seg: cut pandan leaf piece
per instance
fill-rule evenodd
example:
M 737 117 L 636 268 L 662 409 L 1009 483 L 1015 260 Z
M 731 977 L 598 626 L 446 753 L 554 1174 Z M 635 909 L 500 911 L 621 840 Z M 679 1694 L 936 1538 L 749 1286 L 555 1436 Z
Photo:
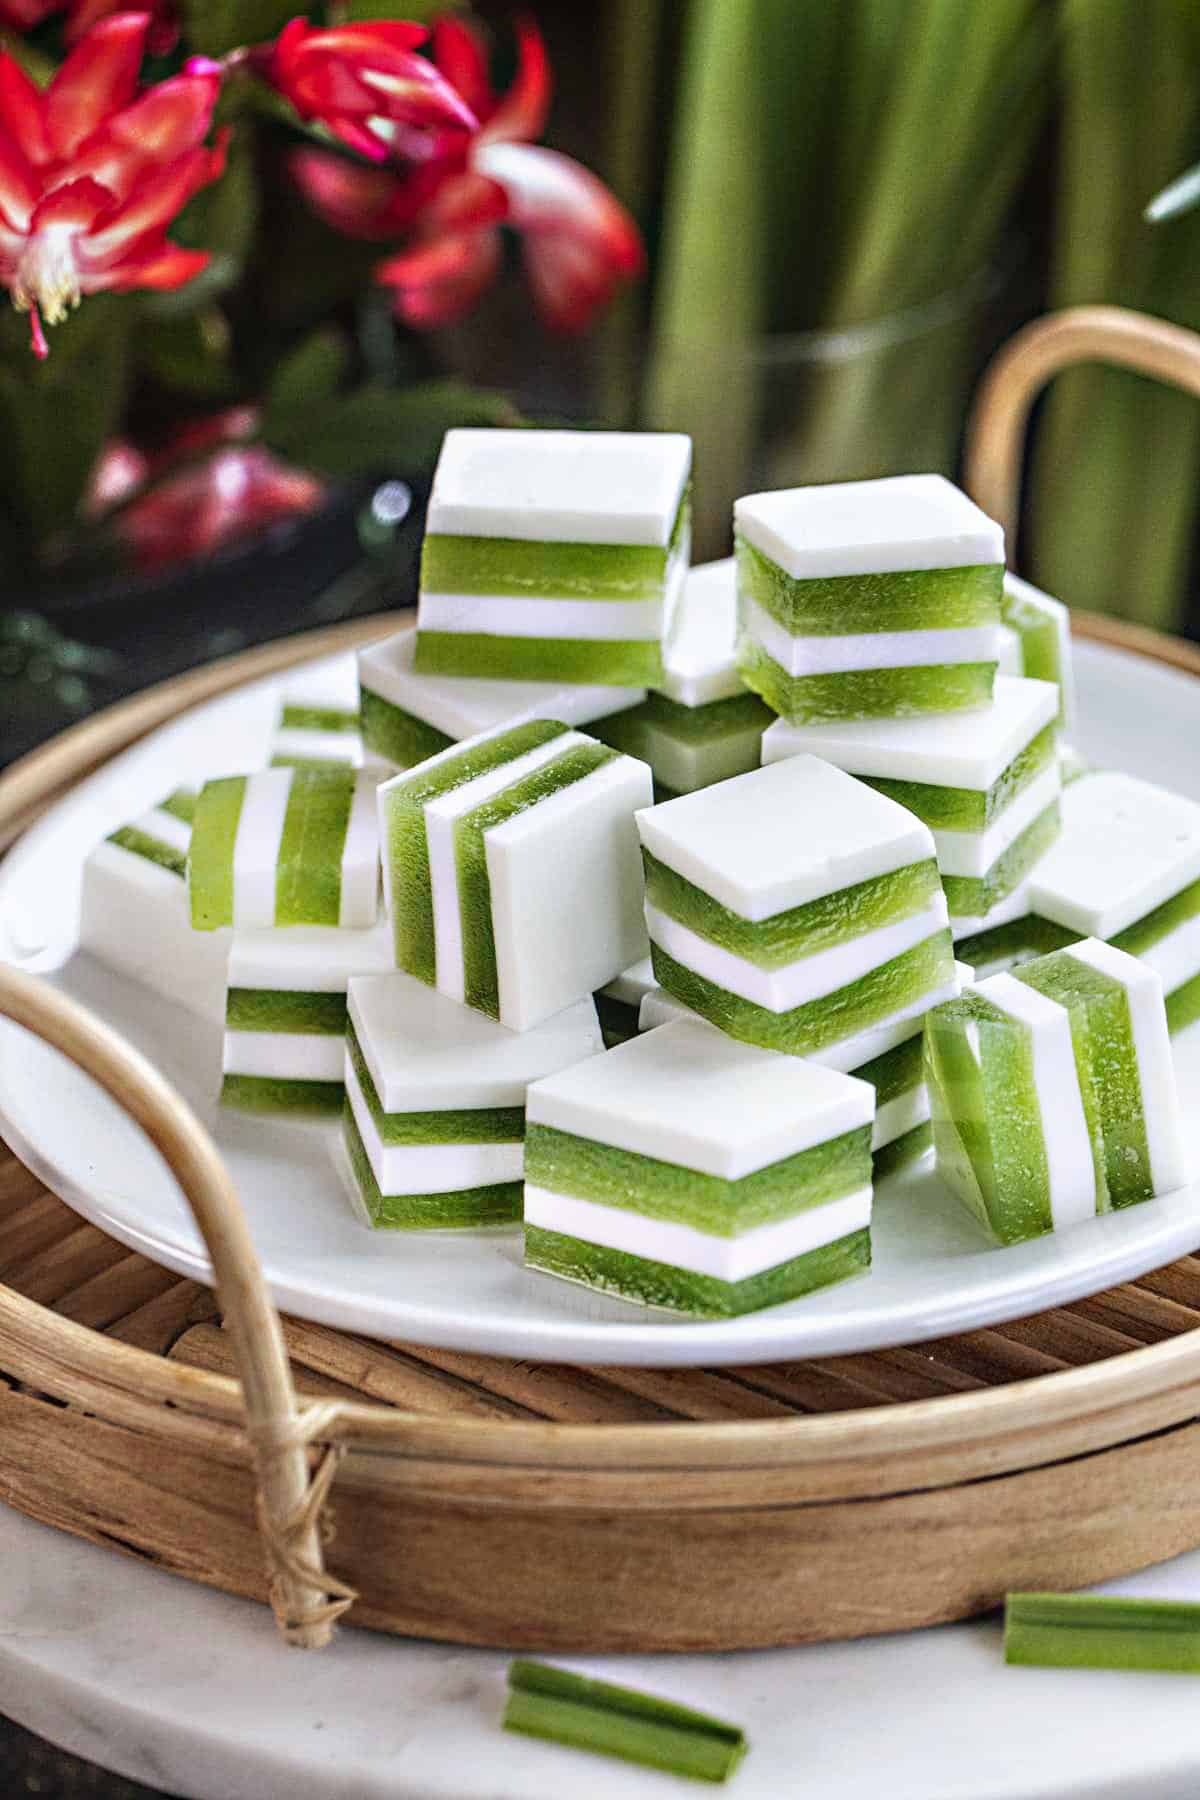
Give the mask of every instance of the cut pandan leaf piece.
M 779 491 L 740 498 L 734 506 L 739 596 L 738 666 L 747 684 L 792 724 L 839 719 L 902 718 L 988 706 L 997 667 L 1004 546 L 1003 531 L 942 476 L 922 475 Z
M 540 682 L 457 678 L 415 673 L 416 628 L 410 627 L 358 653 L 358 661 L 363 737 L 368 752 L 394 769 L 408 769 L 463 740 L 534 718 L 549 718 L 579 726 L 636 705 L 645 698 L 644 687 L 582 686 L 559 682 L 549 686 Z
M 259 1113 L 301 1114 L 341 1112 L 348 983 L 352 976 L 385 971 L 392 965 L 390 935 L 384 923 L 366 931 L 314 926 L 236 932 L 230 949 L 223 1046 L 221 1103 Z
M 596 1059 L 533 1084 L 528 1095 L 524 1203 L 527 1265 L 644 1303 L 715 1316 L 731 1316 L 791 1298 L 868 1266 L 874 1093 L 868 1084 L 811 1064 L 739 1044 L 700 1021 L 678 1021 L 638 1037 Z
M 362 930 L 374 925 L 378 914 L 379 848 L 373 781 L 349 768 L 331 765 L 276 769 L 206 782 L 197 802 L 187 865 L 192 927 L 204 931 L 230 925 L 240 929 L 314 925 Z
M 663 641 L 668 636 L 690 556 L 690 439 L 677 434 L 456 429 L 446 434 L 434 479 L 422 556 L 415 669 L 421 675 L 631 686 L 657 685 L 663 678 Z
M 602 1052 L 602 1042 L 595 1007 L 588 998 L 531 1031 L 515 1034 L 477 1012 L 458 1005 L 403 973 L 359 977 L 350 981 L 344 1071 L 346 1099 L 344 1142 L 352 1198 L 371 1226 L 396 1229 L 444 1229 L 511 1223 L 520 1219 L 525 1095 L 529 1082 Z
M 632 966 L 595 993 L 594 998 L 606 1048 L 612 1048 L 638 1034 L 640 1027 L 640 1008 L 645 996 L 657 987 L 650 958 L 646 957 Z
M 634 811 L 651 798 L 651 772 L 643 765 L 557 722 L 538 720 L 463 743 L 394 778 L 378 790 L 386 887 L 397 965 L 455 1000 L 478 1008 L 516 1031 L 529 1030 L 605 984 L 646 953 Z
M 814 756 L 801 755 L 639 814 L 647 883 L 646 913 L 655 978 L 675 999 L 743 1041 L 804 1056 L 840 1052 L 841 1045 L 897 1018 L 919 1015 L 922 1000 L 955 991 L 948 919 L 926 826 L 896 804 Z M 861 1062 L 910 1034 L 907 1030 L 859 1053 Z
M 555 1667 L 521 1659 L 510 1665 L 508 1698 L 503 1720 L 504 1729 L 698 1780 L 721 1783 L 735 1771 L 748 1747 L 741 1729 L 671 1701 Z
M 1062 829 L 1059 839 L 1029 877 L 1029 909 L 1081 937 L 1102 937 L 1142 961 L 1162 978 L 1172 1030 L 1182 1030 L 1192 1014 L 1191 984 L 1200 976 L 1200 805 L 1149 782 L 1114 772 L 1097 772 L 1071 783 L 1062 793 Z
M 1174 1081 L 1160 984 L 1151 972 L 1113 947 L 1091 939 L 969 986 L 961 999 L 936 1008 L 926 1021 L 927 1060 L 938 1171 L 1000 1243 L 1010 1243 L 1084 1221 L 1097 1213 L 1170 1191 L 1185 1179 Z
M 821 757 L 913 812 L 931 828 L 951 916 L 973 918 L 986 914 L 1018 886 L 1056 837 L 1061 780 L 1056 745 L 1058 689 L 1048 682 L 1001 676 L 996 680 L 993 705 L 983 714 L 959 713 L 943 717 L 848 720 L 792 725 L 780 720 L 763 735 L 763 764 L 806 753 Z
M 1200 1604 L 1129 1597 L 1034 1592 L 1008 1594 L 1005 1612 L 1005 1661 L 1011 1665 L 1189 1673 L 1200 1673 Z
M 191 928 L 186 881 L 186 865 L 197 796 L 193 790 L 180 787 L 139 818 L 117 829 L 88 853 L 83 866 L 80 919 L 80 947 L 97 960 L 174 1003 L 217 1023 L 223 1018 L 230 932 L 196 933 Z
M 1073 728 L 1076 710 L 1069 611 L 1065 605 L 1007 570 L 1003 582 L 1001 612 L 1005 627 L 1016 638 L 1021 665 L 1013 672 L 1057 684 L 1060 693 L 1059 722 L 1065 732 Z

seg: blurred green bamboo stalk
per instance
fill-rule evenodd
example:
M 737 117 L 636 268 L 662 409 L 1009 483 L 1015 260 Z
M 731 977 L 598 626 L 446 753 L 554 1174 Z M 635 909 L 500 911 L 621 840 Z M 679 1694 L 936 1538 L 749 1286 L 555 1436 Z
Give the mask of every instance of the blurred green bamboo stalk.
M 1056 252 L 1052 283 L 1054 305 L 1113 300 L 1200 328 L 1200 214 L 1152 227 L 1141 218 L 1147 199 L 1194 156 L 1200 116 L 1197 58 L 1200 53 L 1200 12 L 1190 0 L 1063 0 L 1063 89 Z M 1126 372 L 1088 369 L 1068 373 L 1055 384 L 1036 443 L 1033 524 L 1034 571 L 1038 580 L 1068 601 L 1165 627 L 1182 624 L 1183 591 L 1192 550 L 1200 460 L 1200 406 Z

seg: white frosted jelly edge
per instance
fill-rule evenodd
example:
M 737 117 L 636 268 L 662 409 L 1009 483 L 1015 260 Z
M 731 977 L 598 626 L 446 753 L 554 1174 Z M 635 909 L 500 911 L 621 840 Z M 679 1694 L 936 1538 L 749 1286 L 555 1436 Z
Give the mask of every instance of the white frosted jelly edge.
M 957 939 L 972 936 L 986 930 L 1031 916 L 1032 910 L 1029 891 L 1029 880 L 1027 877 L 1010 893 L 983 915 L 951 915 L 950 922 L 953 936 Z
M 920 1079 L 915 1085 L 894 1097 L 877 1110 L 871 1141 L 871 1150 L 875 1151 L 886 1146 L 928 1120 L 930 1116 L 930 1103 L 927 1085 Z
M 1030 910 L 1084 936 L 1110 939 L 1200 878 L 1200 808 L 1193 802 L 1147 782 L 1110 770 L 1072 782 L 1063 791 L 1063 832 L 1032 874 L 1030 884 Z
M 830 635 L 793 635 L 746 594 L 741 595 L 741 623 L 779 665 L 792 677 L 996 661 L 999 648 L 995 627 L 989 626 Z
M 908 475 L 760 493 L 735 500 L 735 525 L 742 536 L 794 578 L 805 579 L 855 574 L 874 574 L 1004 563 L 1004 531 L 952 483 L 936 473 Z
M 1061 778 L 1057 762 L 1052 762 L 1007 805 L 988 828 L 975 832 L 932 828 L 940 871 L 943 875 L 976 878 L 985 877 L 1016 840 L 1058 797 L 1061 791 Z
M 354 767 L 362 766 L 363 754 L 361 735 L 356 731 L 287 726 L 277 728 L 271 740 L 270 758 L 287 757 L 320 762 L 341 763 Z
M 524 1222 L 607 1248 L 729 1282 L 739 1282 L 870 1225 L 873 1190 L 869 1185 L 839 1199 L 811 1207 L 786 1220 L 759 1226 L 731 1238 L 714 1236 L 687 1225 L 647 1218 L 630 1210 L 571 1197 L 526 1182 L 524 1193 Z
M 189 848 L 191 833 L 191 825 L 160 808 L 155 808 L 131 822 L 131 828 L 153 838 L 186 855 Z M 124 846 L 115 847 L 124 851 Z
M 700 936 L 646 901 L 645 913 L 649 937 L 674 960 L 727 991 L 778 1014 L 826 997 L 875 970 L 948 925 L 945 897 L 939 891 L 920 912 L 770 971 L 758 966 Z
M 664 672 L 658 691 L 679 704 L 692 708 L 739 695 L 746 690 L 736 667 L 737 586 L 735 558 L 730 557 L 718 562 L 701 565 L 687 571 L 663 656 Z
M 1121 983 L 1126 989 L 1141 1091 L 1143 1115 L 1155 1195 L 1166 1194 L 1185 1184 L 1189 1173 L 1182 1135 L 1177 1086 L 1166 1019 L 1161 978 L 1153 969 L 1111 945 L 1092 939 L 1066 948 L 1066 954 Z
M 1172 931 L 1139 954 L 1138 959 L 1160 977 L 1164 992 L 1169 995 L 1200 973 L 1200 914 L 1184 921 Z
M 339 922 L 340 928 L 366 930 L 377 922 L 380 879 L 379 827 L 374 785 L 368 778 L 359 778 L 355 783 L 342 851 Z
M 349 1055 L 345 1055 L 344 1080 L 353 1115 L 376 1181 L 384 1197 L 431 1193 L 448 1193 L 470 1188 L 520 1181 L 523 1167 L 523 1143 L 388 1145 L 383 1142 L 361 1089 Z
M 1007 973 L 998 974 L 979 984 L 976 991 L 990 1003 L 1030 1030 L 1036 1101 L 1040 1117 L 1047 1164 L 1051 1216 L 1054 1229 L 1061 1229 L 1094 1216 L 1097 1210 L 1096 1180 L 1089 1133 L 1078 1082 L 1068 1009 Z
M 233 846 L 233 922 L 236 927 L 272 926 L 275 920 L 277 870 L 286 814 L 292 783 L 292 770 L 275 770 L 246 777 L 242 804 Z
M 256 1032 L 229 1030 L 224 1035 L 222 1068 L 224 1073 L 253 1077 L 296 1080 L 341 1081 L 343 1074 L 344 1040 L 342 1033 Z
M 480 634 L 506 638 L 567 640 L 593 642 L 660 640 L 664 628 L 664 599 L 640 601 L 566 600 L 558 598 L 434 594 L 422 592 L 419 599 L 419 631 L 459 634 Z
M 364 931 L 328 926 L 304 926 L 237 931 L 233 934 L 229 957 L 229 986 L 237 988 L 302 992 L 345 993 L 352 976 L 386 972 L 394 966 L 389 925 L 384 921 Z

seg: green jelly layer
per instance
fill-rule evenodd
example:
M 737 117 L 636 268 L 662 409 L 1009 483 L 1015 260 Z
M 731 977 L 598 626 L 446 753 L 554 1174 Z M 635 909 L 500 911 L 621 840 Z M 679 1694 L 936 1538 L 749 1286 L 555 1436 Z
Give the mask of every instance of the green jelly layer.
M 460 1229 L 518 1223 L 521 1219 L 523 1184 L 519 1181 L 430 1194 L 383 1195 L 378 1185 L 348 1101 L 343 1108 L 344 1139 L 352 1171 L 372 1226 L 381 1229 L 422 1230 Z
M 990 974 L 1009 970 L 1028 960 L 1051 953 L 1079 940 L 1078 934 L 1036 915 L 1028 915 L 955 941 L 955 955 L 974 970 L 977 979 L 984 979 Z
M 234 1031 L 327 1035 L 342 1036 L 347 1024 L 347 1005 L 345 992 L 318 992 L 230 987 L 227 994 L 226 1029 Z
M 1058 838 L 1061 828 L 1060 804 L 1057 798 L 1038 815 L 991 866 L 982 878 L 943 875 L 942 882 L 951 918 L 981 917 L 1010 894 Z
M 463 1108 L 385 1113 L 352 1023 L 347 1029 L 347 1049 L 364 1098 L 382 1142 L 386 1145 L 484 1144 L 522 1141 L 525 1129 L 524 1106 L 480 1108 Z
M 753 1228 L 792 1217 L 870 1184 L 870 1124 L 787 1157 L 738 1180 L 727 1180 L 532 1122 L 526 1129 L 525 1180 L 551 1191 L 631 1211 L 648 1218 L 687 1225 L 711 1235 L 732 1239 Z
M 188 858 L 188 876 L 191 922 L 194 929 L 212 930 L 233 924 L 234 848 L 245 793 L 246 777 L 236 776 L 208 781 L 197 798 Z
M 222 1104 L 248 1112 L 319 1116 L 334 1115 L 341 1111 L 344 1100 L 344 1087 L 341 1081 L 306 1080 L 226 1074 L 223 1079 L 220 1097 Z
M 735 539 L 739 591 L 747 595 L 792 635 L 829 635 L 979 627 L 999 623 L 1004 570 L 1001 564 L 802 579 L 788 576 L 781 567 L 737 533 Z
M 436 985 L 436 959 L 432 892 L 424 814 L 425 804 L 565 733 L 568 727 L 553 721 L 534 720 L 460 750 L 429 769 L 418 768 L 392 784 L 381 794 L 385 825 L 383 853 L 387 859 L 396 962 L 399 967 L 430 985 Z
M 282 767 L 297 769 L 327 769 L 331 767 L 353 767 L 352 759 L 348 756 L 336 755 L 319 756 L 315 755 L 306 756 L 283 753 L 277 753 L 271 757 L 269 766 L 273 768 Z
M 960 1197 L 1001 1244 L 1017 1243 L 1053 1230 L 1046 1150 L 1034 1073 L 1032 1035 L 1028 1028 L 974 993 L 940 1005 L 927 1016 L 925 1031 L 927 1077 L 930 1088 L 933 1136 L 939 1165 Z M 978 1026 L 980 1058 L 977 1063 L 966 1035 L 970 1024 Z
M 123 826 L 108 836 L 107 841 L 179 877 L 184 877 L 187 864 L 187 854 L 133 826 Z
M 452 746 L 453 738 L 363 686 L 360 693 L 362 735 L 364 747 L 402 769 L 410 768 Z
M 419 629 L 413 667 L 421 674 L 646 688 L 662 681 L 663 673 L 660 639 L 600 640 L 507 637 L 481 633 L 452 633 Z
M 877 1109 L 924 1081 L 924 1055 L 921 1029 L 917 1029 L 912 1036 L 870 1061 L 850 1071 L 857 1078 L 867 1081 L 875 1088 Z
M 337 926 L 340 916 L 342 880 L 341 863 L 356 782 L 352 768 L 330 765 L 294 769 L 284 821 L 276 870 L 275 919 L 276 926 L 307 924 Z
M 759 767 L 762 734 L 774 717 L 759 697 L 748 693 L 694 708 L 684 707 L 662 695 L 652 695 L 643 703 L 592 725 L 592 734 L 614 747 L 650 765 L 658 785 L 670 787 L 674 793 L 689 792 Z
M 524 777 L 455 822 L 453 832 L 457 892 L 460 910 L 465 1002 L 496 1018 L 500 1016 L 499 982 L 486 851 L 486 833 L 564 789 L 583 780 L 618 757 L 618 752 L 592 741 L 576 744 L 552 761 Z
M 198 796 L 196 790 L 181 786 L 159 803 L 158 809 L 169 814 L 184 823 L 191 824 L 194 819 Z
M 1140 956 L 1176 929 L 1194 918 L 1200 911 L 1200 881 L 1196 881 L 1117 934 L 1110 940 L 1114 946 L 1136 956 Z
M 1077 1073 L 1100 1178 L 1106 1182 L 1108 1201 L 1115 1209 L 1150 1198 L 1154 1190 L 1145 1123 L 1141 1082 L 1127 992 L 1120 982 L 1072 956 L 1069 951 L 1061 951 L 1020 967 L 1015 978 L 1069 1009 Z
M 1057 726 L 1051 725 L 1034 737 L 986 791 L 869 776 L 858 777 L 867 785 L 899 803 L 935 829 L 981 831 L 992 825 L 1016 796 L 1057 759 Z
M 690 521 L 689 490 L 685 488 L 677 509 L 668 544 L 659 546 L 537 540 L 428 533 L 423 542 L 420 584 L 422 593 L 617 601 L 647 601 L 661 596 L 670 558 L 678 548 Z
M 744 682 L 791 724 L 880 717 L 904 718 L 962 710 L 979 710 L 991 704 L 996 662 L 929 665 L 794 676 L 785 671 L 745 629 L 739 633 L 736 664 Z
M 657 982 L 674 997 L 737 1039 L 792 1054 L 810 1055 L 880 1023 L 945 984 L 953 977 L 953 955 L 949 930 L 940 931 L 852 983 L 788 1012 L 776 1013 L 733 994 L 678 963 L 656 944 L 651 944 L 652 963 Z
M 931 858 L 842 889 L 753 923 L 730 910 L 643 848 L 646 896 L 655 907 L 700 936 L 762 969 L 776 969 L 921 912 L 936 897 L 941 887 L 936 864 Z
M 525 1265 L 577 1283 L 638 1302 L 704 1316 L 731 1317 L 787 1301 L 868 1270 L 871 1260 L 870 1232 L 867 1227 L 747 1279 L 734 1283 L 594 1244 L 527 1223 L 525 1230 Z
M 926 1153 L 933 1146 L 933 1131 L 931 1123 L 928 1119 L 876 1151 L 872 1155 L 873 1179 L 876 1183 L 910 1165 Z
M 289 704 L 283 705 L 279 723 L 281 728 L 290 728 L 334 732 L 357 731 L 360 724 L 359 713 L 355 710 Z
M 1183 1031 L 1200 1017 L 1200 973 L 1172 991 L 1166 998 L 1166 1012 L 1169 1031 L 1173 1035 Z
M 605 1048 L 610 1049 L 638 1035 L 640 1006 L 617 999 L 600 991 L 593 995 Z

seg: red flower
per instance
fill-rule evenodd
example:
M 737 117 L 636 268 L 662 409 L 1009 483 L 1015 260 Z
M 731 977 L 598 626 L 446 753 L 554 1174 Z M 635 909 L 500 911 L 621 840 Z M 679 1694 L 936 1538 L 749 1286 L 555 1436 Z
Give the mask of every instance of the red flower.
M 384 161 L 400 144 L 408 147 L 415 133 L 435 131 L 460 135 L 475 128 L 476 120 L 469 106 L 430 61 L 414 52 L 429 37 L 425 27 L 404 22 L 349 23 L 336 28 L 318 29 L 295 17 L 258 61 L 265 78 L 290 102 L 302 119 L 321 123 L 350 148 L 374 161 Z
M 240 407 L 197 422 L 177 433 L 166 450 L 150 459 L 121 439 L 109 443 L 93 476 L 88 508 L 93 517 L 101 515 L 148 479 L 155 482 L 142 497 L 129 500 L 114 517 L 114 526 L 142 572 L 152 572 L 212 553 L 244 537 L 315 510 L 324 497 L 324 485 L 316 478 L 283 462 L 260 445 L 241 442 L 257 426 L 255 409 Z M 213 452 L 199 462 L 187 460 L 172 474 L 172 464 L 210 447 Z
M 54 13 L 66 11 L 64 39 L 71 46 L 101 19 L 123 10 L 122 0 L 0 0 L 0 24 L 19 31 L 29 30 Z M 179 23 L 172 0 L 148 0 L 143 9 L 153 16 L 146 44 L 153 55 L 167 54 L 179 38 Z
M 445 323 L 467 311 L 495 275 L 501 256 L 500 224 L 507 223 L 522 234 L 524 261 L 540 312 L 555 329 L 582 330 L 622 283 L 642 271 L 643 251 L 636 225 L 601 181 L 572 159 L 528 142 L 543 131 L 550 98 L 550 73 L 543 40 L 531 19 L 519 22 L 519 67 L 513 84 L 503 97 L 493 93 L 480 41 L 463 22 L 447 18 L 434 27 L 433 54 L 437 65 L 482 123 L 469 139 L 437 142 L 406 176 L 360 168 L 317 151 L 300 151 L 293 157 L 293 172 L 316 212 L 344 235 L 383 241 L 411 231 L 413 242 L 380 265 L 377 278 L 393 290 L 396 313 L 406 324 L 423 328 Z
M 83 295 L 106 290 L 173 289 L 189 281 L 208 264 L 208 252 L 181 249 L 166 238 L 166 228 L 197 190 L 221 175 L 225 143 L 204 147 L 222 77 L 217 65 L 195 58 L 181 74 L 138 93 L 138 73 L 150 20 L 148 14 L 124 12 L 100 21 L 72 50 L 45 91 L 39 91 L 9 54 L 0 54 L 0 279 L 18 310 L 31 312 L 33 348 L 40 357 L 48 353 L 41 323 L 58 324 Z

